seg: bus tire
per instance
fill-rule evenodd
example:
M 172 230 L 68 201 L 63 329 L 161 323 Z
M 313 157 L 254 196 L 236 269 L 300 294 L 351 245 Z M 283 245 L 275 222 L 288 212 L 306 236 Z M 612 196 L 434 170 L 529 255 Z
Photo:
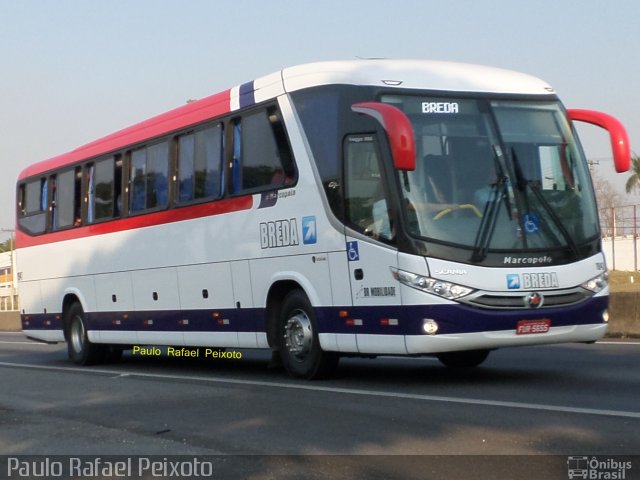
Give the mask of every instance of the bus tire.
M 79 365 L 89 365 L 99 363 L 105 359 L 106 350 L 104 346 L 91 343 L 88 338 L 83 309 L 79 303 L 75 303 L 70 306 L 66 313 L 66 319 L 65 323 L 68 329 L 67 336 L 68 355 L 73 362 Z
M 278 327 L 279 349 L 283 365 L 290 376 L 298 378 L 317 379 L 329 375 L 337 365 L 339 357 L 336 353 L 323 351 L 320 345 L 316 319 L 313 307 L 304 292 L 300 290 L 293 290 L 286 295 L 282 304 Z
M 486 360 L 491 350 L 470 350 L 472 351 L 466 351 L 446 352 L 437 355 L 437 357 L 441 363 L 450 368 L 473 368 L 478 366 Z

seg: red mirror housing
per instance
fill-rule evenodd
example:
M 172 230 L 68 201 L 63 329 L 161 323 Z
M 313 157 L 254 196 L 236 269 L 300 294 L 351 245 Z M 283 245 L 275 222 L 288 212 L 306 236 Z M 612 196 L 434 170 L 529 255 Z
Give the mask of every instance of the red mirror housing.
M 579 121 L 589 123 L 601 127 L 609 132 L 615 167 L 618 173 L 627 172 L 630 168 L 631 157 L 628 136 L 625 128 L 620 121 L 610 115 L 597 111 L 577 109 L 567 109 L 569 117 L 572 121 Z
M 364 102 L 351 105 L 352 111 L 372 117 L 382 125 L 386 132 L 388 137 L 395 168 L 399 170 L 408 171 L 413 171 L 416 167 L 416 152 L 413 128 L 409 119 L 400 109 L 391 105 L 377 102 Z

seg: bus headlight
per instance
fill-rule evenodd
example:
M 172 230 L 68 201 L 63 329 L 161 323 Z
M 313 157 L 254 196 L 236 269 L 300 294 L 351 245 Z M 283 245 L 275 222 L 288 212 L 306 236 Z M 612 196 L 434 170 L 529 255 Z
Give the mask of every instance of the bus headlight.
M 392 275 L 399 282 L 413 288 L 437 295 L 444 298 L 451 299 L 456 299 L 464 296 L 470 294 L 473 290 L 467 287 L 452 283 L 423 276 L 397 269 L 391 268 Z
M 605 272 L 597 276 L 582 284 L 580 286 L 595 293 L 597 293 L 601 291 L 608 286 L 608 274 L 609 273 Z

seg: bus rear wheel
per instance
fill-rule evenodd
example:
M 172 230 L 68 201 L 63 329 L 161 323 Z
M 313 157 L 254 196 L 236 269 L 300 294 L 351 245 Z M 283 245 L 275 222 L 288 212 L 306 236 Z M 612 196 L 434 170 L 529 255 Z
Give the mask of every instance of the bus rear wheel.
M 88 338 L 83 309 L 79 303 L 74 303 L 66 312 L 67 337 L 68 355 L 73 362 L 79 365 L 89 365 L 99 363 L 104 360 L 107 352 L 104 346 L 91 343 Z
M 478 366 L 486 360 L 491 350 L 473 350 L 471 351 L 463 351 L 449 352 L 438 354 L 437 357 L 441 363 L 450 368 L 473 368 Z
M 282 304 L 278 326 L 279 348 L 282 362 L 289 375 L 299 378 L 312 379 L 322 378 L 332 373 L 338 363 L 339 357 L 336 353 L 323 351 L 320 346 L 316 320 L 314 311 L 305 293 L 300 290 L 295 290 L 288 293 Z

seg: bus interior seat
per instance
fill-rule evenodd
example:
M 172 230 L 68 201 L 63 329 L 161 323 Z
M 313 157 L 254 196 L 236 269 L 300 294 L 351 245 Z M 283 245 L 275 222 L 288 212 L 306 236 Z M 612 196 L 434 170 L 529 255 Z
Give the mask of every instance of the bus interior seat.
M 474 195 L 476 191 L 495 182 L 495 167 L 489 143 L 486 139 L 478 137 L 457 137 L 459 138 L 450 139 L 449 146 L 451 154 L 456 160 L 454 164 L 456 182 L 458 194 L 456 202 L 462 204 L 474 202 Z
M 451 157 L 447 155 L 439 155 L 427 154 L 424 159 L 426 174 L 426 182 L 427 202 L 432 203 L 451 203 L 452 199 L 452 174 Z

